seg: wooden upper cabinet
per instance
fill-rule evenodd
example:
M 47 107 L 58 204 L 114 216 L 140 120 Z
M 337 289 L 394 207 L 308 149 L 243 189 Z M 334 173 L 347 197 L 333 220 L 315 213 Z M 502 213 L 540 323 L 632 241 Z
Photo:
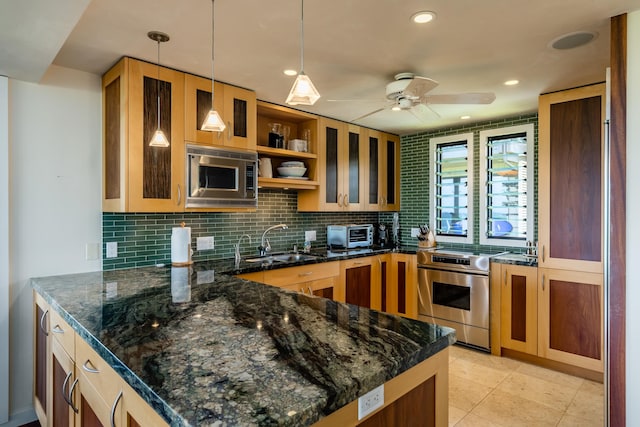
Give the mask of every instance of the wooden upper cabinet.
M 366 210 L 373 211 L 395 211 L 399 210 L 400 181 L 399 177 L 400 165 L 400 140 L 398 136 L 369 129 L 363 129 L 362 136 L 365 154 L 364 160 L 365 176 L 365 198 L 364 202 Z
M 603 273 L 603 146 L 606 99 L 604 83 L 540 96 L 539 103 L 539 259 L 541 267 L 599 273 Z
M 197 76 L 185 74 L 185 140 L 192 142 L 209 145 L 225 146 L 252 150 L 256 150 L 256 97 L 255 92 L 219 82 L 214 82 L 214 96 L 215 108 L 225 123 L 226 129 L 222 132 L 212 132 L 199 130 L 211 106 L 211 80 Z
M 183 210 L 184 168 L 184 73 L 129 58 L 124 58 L 103 76 L 103 129 L 104 133 L 103 154 L 103 211 L 116 212 L 173 212 Z M 158 94 L 160 101 L 160 125 L 171 145 L 166 148 L 150 147 L 149 142 L 158 125 Z
M 383 172 L 384 183 L 383 187 L 384 191 L 384 205 L 382 210 L 389 211 L 400 211 L 400 137 L 396 135 L 383 133 L 384 141 L 383 140 L 384 162 Z

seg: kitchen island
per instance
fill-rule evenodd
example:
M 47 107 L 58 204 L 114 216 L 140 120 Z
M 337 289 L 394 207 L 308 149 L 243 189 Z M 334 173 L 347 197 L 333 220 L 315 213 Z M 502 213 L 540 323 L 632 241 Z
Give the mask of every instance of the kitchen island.
M 170 425 L 358 425 L 357 398 L 385 383 L 384 409 L 364 421 L 380 416 L 395 418 L 393 406 L 412 390 L 418 390 L 420 398 L 431 395 L 430 411 L 424 409 L 425 402 L 418 403 L 416 416 L 425 417 L 425 425 L 447 425 L 448 348 L 456 339 L 451 329 L 255 283 L 226 274 L 213 261 L 182 268 L 152 267 L 31 279 L 34 289 L 96 353 Z

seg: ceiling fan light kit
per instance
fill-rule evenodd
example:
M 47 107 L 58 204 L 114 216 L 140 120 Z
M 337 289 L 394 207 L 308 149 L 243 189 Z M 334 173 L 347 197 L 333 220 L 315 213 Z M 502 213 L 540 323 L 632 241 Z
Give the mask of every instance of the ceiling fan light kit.
M 301 0 L 301 65 L 300 70 L 285 102 L 290 105 L 313 105 L 320 97 L 319 93 L 308 76 L 304 72 L 304 0 Z
M 170 144 L 165 134 L 161 129 L 160 122 L 160 89 L 159 85 L 160 81 L 160 43 L 166 42 L 170 40 L 170 38 L 167 34 L 157 31 L 150 31 L 147 35 L 150 39 L 157 42 L 157 77 L 156 81 L 157 103 L 157 128 L 152 137 L 149 143 L 149 146 L 163 148 L 169 147 Z
M 212 12 L 211 27 L 211 61 L 212 65 L 211 82 L 211 109 L 207 114 L 201 128 L 202 131 L 221 132 L 227 127 L 217 111 L 215 111 L 214 96 L 214 45 L 215 37 L 214 39 L 215 31 L 215 7 L 214 0 L 211 1 Z

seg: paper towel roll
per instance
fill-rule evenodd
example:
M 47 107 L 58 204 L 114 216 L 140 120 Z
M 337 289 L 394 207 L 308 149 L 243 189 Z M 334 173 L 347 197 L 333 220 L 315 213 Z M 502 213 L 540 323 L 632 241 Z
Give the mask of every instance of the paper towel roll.
M 171 267 L 171 285 L 172 303 L 179 303 L 190 302 L 191 296 L 191 267 Z
M 191 231 L 190 227 L 172 227 L 171 244 L 171 261 L 173 266 L 187 265 L 192 263 L 191 256 Z

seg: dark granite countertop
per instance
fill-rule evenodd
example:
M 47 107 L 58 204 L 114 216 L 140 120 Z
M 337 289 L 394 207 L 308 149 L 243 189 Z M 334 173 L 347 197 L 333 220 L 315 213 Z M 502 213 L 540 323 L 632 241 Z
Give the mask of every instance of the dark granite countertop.
M 199 263 L 183 268 L 155 267 L 66 275 L 32 279 L 33 288 L 171 425 L 309 425 L 452 344 L 455 340 L 454 330 L 346 304 L 292 292 L 240 279 L 229 274 L 248 270 L 236 270 L 232 260 Z
M 507 253 L 491 258 L 491 262 L 506 264 L 526 266 L 537 267 L 538 263 L 537 257 L 528 256 L 523 254 Z

